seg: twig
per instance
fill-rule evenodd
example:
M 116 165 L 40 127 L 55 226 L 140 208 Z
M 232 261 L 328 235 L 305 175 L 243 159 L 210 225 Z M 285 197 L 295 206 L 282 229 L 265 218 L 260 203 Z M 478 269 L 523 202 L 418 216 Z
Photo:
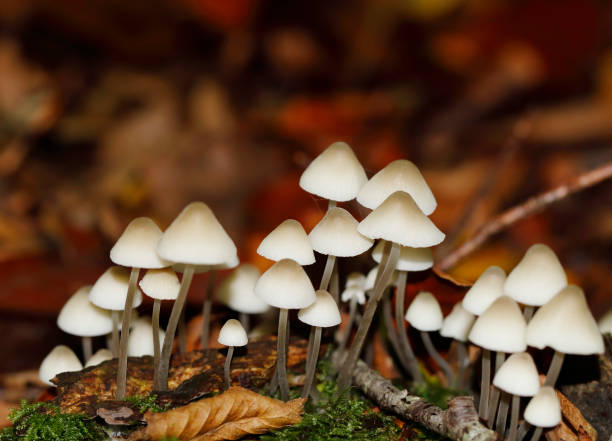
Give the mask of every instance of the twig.
M 353 384 L 358 387 L 382 409 L 392 412 L 402 417 L 418 423 L 430 430 L 456 441 L 498 441 L 497 434 L 480 423 L 477 412 L 475 410 L 472 397 L 468 396 L 456 397 L 448 401 L 448 409 L 444 410 L 430 403 L 426 402 L 423 398 L 409 394 L 407 390 L 399 390 L 377 372 L 371 369 L 363 361 L 359 360 L 353 373 Z
M 481 246 L 487 239 L 521 220 L 572 194 L 593 186 L 612 177 L 612 161 L 580 175 L 572 180 L 553 189 L 530 198 L 524 202 L 498 215 L 481 227 L 476 234 L 446 256 L 436 265 L 443 270 L 449 270 L 465 257 Z

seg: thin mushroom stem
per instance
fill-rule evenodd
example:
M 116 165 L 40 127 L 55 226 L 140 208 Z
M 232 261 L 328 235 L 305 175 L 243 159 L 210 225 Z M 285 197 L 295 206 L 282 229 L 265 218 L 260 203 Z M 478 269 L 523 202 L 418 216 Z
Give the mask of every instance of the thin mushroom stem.
M 162 349 L 159 370 L 158 382 L 155 387 L 156 390 L 163 391 L 168 390 L 168 376 L 171 353 L 174 339 L 178 323 L 179 317 L 185 303 L 188 291 L 193 277 L 194 271 L 193 265 L 186 265 L 181 281 L 181 284 L 177 298 L 173 306 L 167 328 Z
M 547 373 L 546 378 L 544 385 L 554 387 L 555 384 L 559 376 L 563 363 L 565 354 L 563 352 L 555 351 L 554 355 Z
M 530 441 L 539 441 L 543 431 L 543 428 L 541 427 L 536 427 Z
M 304 386 L 302 392 L 301 397 L 306 398 L 310 395 L 314 379 L 316 368 L 317 361 L 320 348 L 321 337 L 322 329 L 321 327 L 313 327 L 314 331 L 314 336 L 312 346 L 309 348 L 310 352 L 307 363 L 306 370 L 306 377 Z
M 429 332 L 424 331 L 420 331 L 421 337 L 426 349 L 429 354 L 435 361 L 443 372 L 446 377 L 448 384 L 450 384 L 451 380 L 454 376 L 453 370 L 448 363 L 439 353 L 435 348 L 431 340 Z
M 350 301 L 349 306 L 349 315 L 345 331 L 342 335 L 337 350 L 339 354 L 342 354 L 345 350 L 348 343 L 355 318 L 356 314 L 357 306 L 357 298 L 353 297 Z
M 415 383 L 423 384 L 423 378 L 419 368 L 418 363 L 410 343 L 406 330 L 404 316 L 405 312 L 404 310 L 405 298 L 407 275 L 407 271 L 400 271 L 396 285 L 395 321 L 396 319 L 397 332 L 399 339 L 399 345 L 407 364 L 406 368 L 410 373 Z M 451 378 L 448 377 L 449 383 Z
M 499 434 L 502 439 L 504 435 L 510 402 L 510 395 L 506 392 L 501 392 L 501 400 L 499 406 L 499 410 L 497 415 L 496 426 L 495 428 L 497 433 Z
M 210 319 L 214 289 L 216 277 L 216 270 L 211 270 L 209 274 L 207 288 L 203 305 L 202 310 L 202 320 L 201 343 L 202 349 L 206 349 L 208 346 L 209 335 L 210 329 Z
M 269 394 L 273 396 L 275 392 L 279 385 L 278 378 L 278 368 L 276 365 L 272 376 L 270 386 L 270 390 Z M 286 335 L 288 336 L 290 335 L 289 322 L 288 320 L 287 322 L 286 331 Z M 290 340 L 287 340 L 287 345 L 286 343 L 285 347 L 288 352 L 289 341 Z M 279 310 L 279 314 L 280 316 L 280 312 Z
M 535 306 L 529 305 L 525 305 L 523 313 L 526 322 L 529 323 L 535 311 Z
M 286 402 L 289 398 L 289 388 L 286 371 L 287 351 L 286 343 L 288 340 L 287 332 L 288 314 L 288 309 L 282 308 L 281 307 L 279 317 L 277 349 L 277 376 L 281 394 L 281 399 Z
M 522 441 L 525 437 L 529 430 L 530 426 L 531 425 L 524 420 L 523 420 L 518 428 L 517 441 Z
M 339 374 L 337 393 L 341 393 L 349 387 L 352 379 L 352 374 L 364 344 L 370 327 L 375 315 L 378 304 L 392 275 L 398 260 L 400 249 L 398 244 L 393 243 L 389 250 L 386 245 L 383 252 L 384 267 L 381 262 L 382 273 L 375 284 L 374 291 L 368 302 L 354 339 Z
M 457 373 L 455 377 L 454 386 L 457 389 L 463 389 L 464 385 L 464 379 L 466 370 L 469 363 L 469 359 L 467 353 L 467 348 L 465 342 L 459 341 L 457 339 L 457 344 L 458 366 Z
M 139 268 L 132 268 L 130 275 L 126 298 L 123 316 L 118 366 L 117 375 L 117 384 L 116 399 L 121 400 L 125 397 L 127 382 L 127 357 L 128 341 L 130 330 L 130 326 L 133 301 L 136 290 L 136 284 L 139 273 Z
M 329 291 L 332 296 L 338 305 L 340 301 L 339 278 L 339 270 L 338 263 L 339 263 L 338 259 L 335 259 L 335 264 L 333 269 L 331 278 Z
M 91 357 L 93 352 L 92 347 L 92 339 L 90 336 L 86 336 L 81 339 L 83 355 L 84 359 L 84 365 Z
M 112 324 L 113 322 L 112 337 L 112 346 L 111 350 L 114 358 L 117 358 L 119 354 L 119 311 L 114 310 L 111 312 Z
M 509 432 L 508 441 L 516 441 L 518 425 L 520 398 L 518 395 L 513 395 L 512 398 L 511 412 L 510 427 Z
M 187 338 L 186 315 L 186 304 L 181 313 L 178 325 L 179 354 L 185 354 L 187 351 L 186 347 L 187 345 Z
M 157 380 L 159 372 L 160 352 L 159 329 L 159 320 L 161 303 L 161 299 L 154 299 L 153 309 L 152 316 L 152 334 L 153 338 L 154 360 L 154 376 L 153 385 L 157 384 Z
M 234 351 L 234 346 L 229 346 L 224 367 L 224 371 L 225 387 L 227 389 L 229 388 L 231 384 L 230 375 L 230 367 Z
M 491 354 L 488 349 L 483 348 L 482 353 L 482 364 L 481 387 L 480 391 L 479 414 L 480 419 L 486 419 L 488 415 L 489 390 L 490 378 L 490 374 Z
M 387 336 L 401 364 L 406 371 L 410 372 L 409 367 L 409 363 L 399 344 L 398 336 L 393 324 L 391 301 L 391 293 L 384 293 L 382 303 L 384 324 Z
M 241 324 L 245 330 L 247 334 L 250 332 L 250 318 L 249 314 L 242 312 L 239 315 L 239 320 Z
M 330 282 L 333 270 L 335 263 L 336 257 L 332 255 L 328 255 L 327 258 L 325 268 L 321 280 L 319 290 L 327 290 Z
M 489 413 L 487 417 L 488 423 L 488 427 L 491 428 L 493 427 L 493 422 L 495 419 L 495 414 L 498 407 L 500 396 L 500 390 L 494 387 L 492 393 L 490 397 L 489 406 Z M 501 351 L 497 351 L 495 359 L 495 372 L 496 374 L 505 360 L 505 353 Z

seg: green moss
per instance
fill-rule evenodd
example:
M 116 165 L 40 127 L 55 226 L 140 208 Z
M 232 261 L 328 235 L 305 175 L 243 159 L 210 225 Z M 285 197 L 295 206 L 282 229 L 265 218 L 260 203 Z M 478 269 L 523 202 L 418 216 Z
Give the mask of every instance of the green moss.
M 435 376 L 425 375 L 423 384 L 417 384 L 412 386 L 410 390 L 414 394 L 422 397 L 427 401 L 443 409 L 447 409 L 447 401 L 451 398 L 464 394 L 463 392 L 443 386 Z
M 168 410 L 170 406 L 170 402 L 164 406 L 157 405 L 157 397 L 154 393 L 146 396 L 138 396 L 138 395 L 127 397 L 123 400 L 137 407 L 140 413 L 144 413 L 149 410 L 153 412 L 163 412 Z
M 0 434 L 0 441 L 96 441 L 106 439 L 107 435 L 100 426 L 83 415 L 61 413 L 59 407 L 46 403 L 35 403 L 29 404 L 23 400 L 20 408 L 12 410 L 9 415 L 9 420 L 13 423 L 13 427 L 3 430 Z

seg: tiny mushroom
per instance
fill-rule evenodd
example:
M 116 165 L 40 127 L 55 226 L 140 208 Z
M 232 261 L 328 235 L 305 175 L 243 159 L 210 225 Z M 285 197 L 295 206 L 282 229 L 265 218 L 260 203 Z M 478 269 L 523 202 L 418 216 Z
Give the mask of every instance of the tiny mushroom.
M 230 376 L 230 371 L 231 361 L 233 356 L 234 348 L 247 345 L 248 341 L 247 333 L 240 322 L 235 319 L 228 319 L 220 331 L 218 338 L 219 343 L 228 347 L 228 350 L 224 367 L 224 376 L 226 389 L 230 387 L 231 383 Z
M 467 350 L 466 343 L 470 331 L 475 320 L 475 315 L 466 310 L 460 302 L 454 305 L 450 314 L 444 319 L 440 333 L 442 336 L 455 339 L 457 343 L 458 363 L 458 368 L 455 377 L 454 386 L 460 388 L 464 387 L 463 382 L 465 374 L 465 370 L 469 364 L 469 359 L 467 355 Z
M 51 381 L 57 374 L 64 372 L 79 371 L 83 369 L 83 367 L 80 361 L 73 351 L 68 347 L 64 345 L 59 345 L 54 348 L 43 360 L 39 369 L 39 377 L 41 381 L 50 386 L 55 386 Z
M 561 422 L 562 417 L 559 399 L 556 392 L 552 386 L 543 386 L 535 396 L 530 401 L 525 409 L 524 414 L 525 421 L 536 428 L 531 438 L 531 441 L 538 441 L 542 435 L 543 428 L 549 428 L 557 426 Z
M 341 302 L 349 302 L 349 315 L 345 330 L 342 334 L 338 346 L 338 353 L 342 354 L 346 348 L 357 313 L 357 305 L 364 305 L 366 300 L 365 293 L 366 276 L 358 272 L 354 272 L 348 275 L 345 285 L 345 289 L 341 295 Z
M 87 367 L 95 366 L 103 362 L 110 360 L 114 358 L 112 353 L 109 349 L 103 348 L 95 352 L 85 365 Z
M 326 328 L 336 326 L 341 323 L 341 316 L 337 304 L 329 292 L 324 290 L 318 290 L 316 293 L 316 300 L 309 306 L 300 310 L 298 313 L 299 320 L 311 326 L 314 330 L 313 340 L 309 341 L 306 368 L 306 378 L 302 394 L 303 399 L 310 395 L 316 369 L 316 365 L 320 347 L 322 328 Z
M 149 356 L 154 355 L 155 349 L 155 342 L 152 331 L 151 318 L 145 315 L 144 317 L 138 318 L 133 324 L 128 342 L 128 355 L 134 357 Z M 165 334 L 163 330 L 159 330 L 157 338 L 157 345 L 158 349 L 163 339 Z
M 504 283 L 506 279 L 506 275 L 503 269 L 497 266 L 490 266 L 481 274 L 465 295 L 462 301 L 462 306 L 468 311 L 475 315 L 479 316 L 498 298 L 504 295 Z
M 315 260 L 314 252 L 303 227 L 298 221 L 291 219 L 287 219 L 279 225 L 263 239 L 257 249 L 258 254 L 268 259 L 276 262 L 287 258 L 295 261 L 302 266 L 313 264 Z

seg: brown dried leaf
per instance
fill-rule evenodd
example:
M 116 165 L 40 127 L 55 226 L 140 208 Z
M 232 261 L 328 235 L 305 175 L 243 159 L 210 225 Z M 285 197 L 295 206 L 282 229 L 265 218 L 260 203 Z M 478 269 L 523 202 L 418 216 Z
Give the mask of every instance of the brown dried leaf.
M 552 429 L 545 432 L 545 436 L 547 441 L 579 441 L 578 438 L 570 428 L 562 421 L 561 423 Z
M 597 441 L 598 436 L 597 432 L 594 428 L 584 417 L 578 408 L 564 395 L 560 391 L 556 391 L 559 399 L 563 418 L 565 419 L 578 435 L 579 441 Z
M 142 440 L 159 441 L 166 437 L 175 437 L 182 441 L 200 441 L 233 440 L 248 434 L 261 434 L 270 430 L 298 423 L 301 419 L 305 399 L 296 399 L 285 403 L 281 401 L 261 395 L 241 387 L 231 387 L 222 394 L 162 413 L 147 412 L 144 417 L 148 425 L 131 435 L 130 440 Z

